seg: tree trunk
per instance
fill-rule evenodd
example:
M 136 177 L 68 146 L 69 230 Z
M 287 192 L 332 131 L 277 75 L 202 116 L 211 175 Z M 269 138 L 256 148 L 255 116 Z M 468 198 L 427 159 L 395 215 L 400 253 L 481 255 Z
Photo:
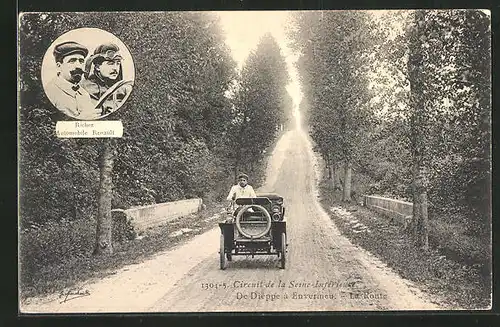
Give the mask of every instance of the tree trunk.
M 342 200 L 348 202 L 352 201 L 351 200 L 351 173 L 352 169 L 350 161 L 346 161 L 345 166 L 344 180 L 343 195 Z
M 425 110 L 424 93 L 424 77 L 423 70 L 424 62 L 421 50 L 422 44 L 422 37 L 424 33 L 423 25 L 425 20 L 425 11 L 421 10 L 415 12 L 414 25 L 409 36 L 409 55 L 407 68 L 410 85 L 410 142 L 412 158 L 413 182 L 413 215 L 410 227 L 416 241 L 417 245 L 425 249 L 428 249 L 428 231 L 427 194 L 426 190 L 427 186 L 425 171 L 425 134 L 427 122 Z
M 427 250 L 429 246 L 428 239 L 428 204 L 426 188 L 425 176 L 425 172 L 424 167 L 421 166 L 413 170 L 415 174 L 414 180 L 413 201 L 413 215 L 412 224 L 413 234 L 416 240 L 417 246 Z
M 233 170 L 234 176 L 234 180 L 238 179 L 237 178 L 238 172 L 238 160 L 235 160 L 234 167 L 234 172 Z
M 340 178 L 339 174 L 337 171 L 337 166 L 336 162 L 333 162 L 332 165 L 332 171 L 334 183 L 334 189 L 342 191 L 343 189 L 343 183 Z
M 335 192 L 336 187 L 335 174 L 335 168 L 333 164 L 330 164 L 329 168 L 328 166 L 329 172 L 328 170 L 330 183 L 331 184 L 331 188 L 332 192 Z
M 98 255 L 109 254 L 113 253 L 112 238 L 112 220 L 111 213 L 112 191 L 112 175 L 114 160 L 114 148 L 113 144 L 114 140 L 109 138 L 104 138 L 102 141 L 102 146 L 99 159 L 100 179 L 100 184 L 98 204 L 97 229 L 96 234 L 96 242 L 94 254 Z
M 326 154 L 325 164 L 326 162 L 326 167 L 328 175 L 328 179 L 331 180 L 332 178 L 332 173 L 331 168 L 332 170 L 331 164 L 331 160 L 329 156 L 327 155 Z
M 418 237 L 417 240 L 417 245 L 426 250 L 429 249 L 429 244 L 428 237 L 429 233 L 428 210 L 428 206 L 427 193 L 424 189 L 420 195 L 420 199 L 421 205 L 420 209 L 421 211 L 419 224 L 417 226 Z
M 417 227 L 419 220 L 420 222 L 421 206 L 421 197 L 418 196 L 417 187 L 417 183 L 418 169 L 419 168 L 414 166 L 412 169 L 413 173 L 412 198 L 413 207 L 412 212 L 412 219 L 410 223 L 410 230 L 412 234 L 412 235 L 416 237 L 417 233 Z
M 336 162 L 333 162 L 332 165 L 332 172 L 334 183 L 335 189 L 342 190 L 342 184 L 340 181 L 340 177 L 338 172 L 337 171 L 337 166 Z

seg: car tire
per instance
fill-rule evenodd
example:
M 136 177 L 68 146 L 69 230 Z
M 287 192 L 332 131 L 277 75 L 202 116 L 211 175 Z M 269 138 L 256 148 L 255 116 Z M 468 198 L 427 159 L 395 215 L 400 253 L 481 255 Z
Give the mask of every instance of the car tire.
M 220 236 L 220 269 L 223 270 L 226 268 L 226 255 L 224 247 L 224 236 L 222 233 Z
M 259 205 L 246 205 L 242 207 L 242 208 L 238 213 L 236 217 L 236 227 L 239 233 L 245 237 L 250 239 L 255 238 L 260 238 L 267 234 L 268 234 L 269 230 L 271 229 L 272 221 L 271 217 L 269 213 L 263 206 Z M 245 232 L 242 228 L 240 223 L 240 219 L 241 219 L 243 215 L 249 208 L 254 208 L 264 213 L 264 215 L 266 219 L 266 227 L 264 231 L 256 235 L 250 235 Z

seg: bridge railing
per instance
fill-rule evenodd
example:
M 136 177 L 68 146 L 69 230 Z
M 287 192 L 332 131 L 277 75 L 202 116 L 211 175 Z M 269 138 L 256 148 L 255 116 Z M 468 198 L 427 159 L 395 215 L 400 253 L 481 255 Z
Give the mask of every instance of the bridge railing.
M 112 213 L 124 212 L 128 218 L 136 231 L 142 231 L 152 227 L 161 225 L 174 219 L 200 211 L 202 207 L 202 199 L 198 198 L 193 199 L 189 199 L 143 206 L 133 207 L 125 210 L 121 209 L 113 209 Z
M 364 195 L 363 202 L 365 206 L 375 211 L 380 213 L 389 218 L 393 221 L 397 223 L 406 228 L 410 222 L 412 218 L 413 212 L 413 205 L 411 202 L 407 202 L 393 199 L 387 198 L 371 195 Z

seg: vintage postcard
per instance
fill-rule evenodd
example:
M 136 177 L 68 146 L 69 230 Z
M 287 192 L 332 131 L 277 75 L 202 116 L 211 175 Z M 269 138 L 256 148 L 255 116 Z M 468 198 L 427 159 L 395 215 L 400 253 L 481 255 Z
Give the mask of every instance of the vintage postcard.
M 302 312 L 452 310 L 484 310 L 492 307 L 491 144 L 491 15 L 488 10 L 444 10 L 231 11 L 165 12 L 25 12 L 18 16 L 19 285 L 20 313 Z

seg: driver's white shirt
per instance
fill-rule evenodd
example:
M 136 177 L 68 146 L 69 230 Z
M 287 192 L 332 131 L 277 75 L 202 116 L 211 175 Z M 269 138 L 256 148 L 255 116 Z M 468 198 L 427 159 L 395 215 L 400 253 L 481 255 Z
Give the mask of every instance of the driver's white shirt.
M 231 189 L 227 198 L 228 201 L 231 201 L 233 197 L 234 194 L 235 196 L 236 194 L 235 199 L 242 198 L 253 198 L 257 197 L 255 192 L 252 186 L 247 184 L 245 187 L 242 187 L 238 184 L 235 185 L 233 185 Z

